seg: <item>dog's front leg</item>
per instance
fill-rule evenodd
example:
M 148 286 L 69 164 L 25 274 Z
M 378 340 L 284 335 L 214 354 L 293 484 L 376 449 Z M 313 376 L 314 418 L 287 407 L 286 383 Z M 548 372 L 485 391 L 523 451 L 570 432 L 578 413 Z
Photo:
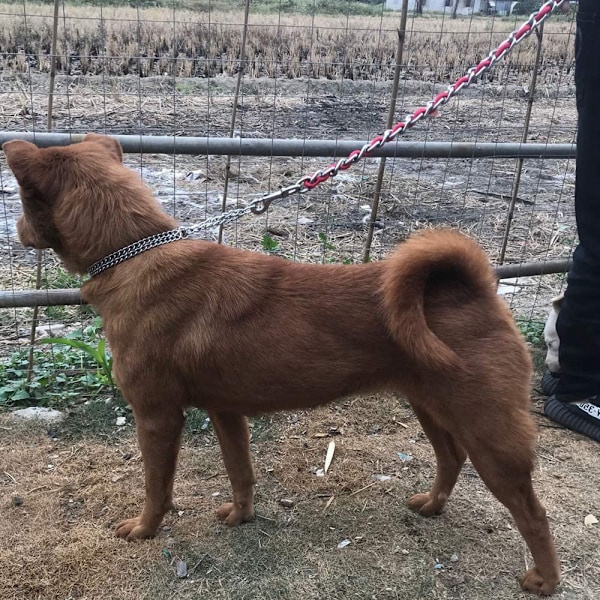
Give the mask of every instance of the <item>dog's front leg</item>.
M 184 422 L 183 412 L 174 406 L 168 409 L 164 406 L 155 411 L 134 411 L 136 418 L 136 430 L 144 464 L 146 497 L 144 508 L 140 516 L 122 521 L 116 528 L 116 536 L 129 540 L 149 538 L 154 536 L 166 512 L 173 507 L 172 493 L 174 476 Z
M 217 517 L 228 525 L 234 526 L 250 520 L 254 517 L 254 508 L 253 504 L 254 488 L 256 482 L 250 454 L 250 441 L 248 423 L 246 417 L 234 413 L 216 412 L 208 412 L 218 438 L 224 462 L 233 489 L 233 502 L 222 504 L 217 511 Z

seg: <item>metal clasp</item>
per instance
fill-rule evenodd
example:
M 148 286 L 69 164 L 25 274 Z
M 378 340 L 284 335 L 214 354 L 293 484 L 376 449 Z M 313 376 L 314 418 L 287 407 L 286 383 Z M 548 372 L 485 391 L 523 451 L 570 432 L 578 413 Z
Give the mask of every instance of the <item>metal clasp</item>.
M 270 193 L 255 201 L 250 207 L 251 212 L 256 215 L 264 213 L 273 201 L 286 198 L 297 193 L 301 193 L 306 190 L 303 185 L 296 183 L 289 186 L 281 188 L 277 191 Z

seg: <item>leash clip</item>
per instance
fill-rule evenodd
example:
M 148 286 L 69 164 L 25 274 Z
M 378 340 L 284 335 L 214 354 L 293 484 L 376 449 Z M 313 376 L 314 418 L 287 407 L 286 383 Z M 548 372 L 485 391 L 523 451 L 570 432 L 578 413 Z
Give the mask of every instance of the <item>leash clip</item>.
M 308 190 L 304 186 L 298 183 L 296 183 L 289 186 L 280 188 L 279 190 L 266 195 L 255 201 L 250 205 L 250 209 L 253 214 L 258 215 L 264 213 L 269 207 L 272 202 L 276 200 L 283 199 L 298 193 L 301 193 Z

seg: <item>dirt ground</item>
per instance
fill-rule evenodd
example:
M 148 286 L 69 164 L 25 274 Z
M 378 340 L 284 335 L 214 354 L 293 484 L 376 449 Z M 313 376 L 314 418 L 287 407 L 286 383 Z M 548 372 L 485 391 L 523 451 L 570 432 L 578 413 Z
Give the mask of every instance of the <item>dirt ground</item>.
M 118 520 L 140 511 L 143 495 L 142 465 L 130 422 L 117 429 L 113 406 L 93 406 L 88 415 L 73 412 L 61 426 L 28 429 L 2 416 L 0 424 L 0 505 L 5 516 L 0 525 L 0 596 L 3 600 L 201 598 L 319 599 L 334 598 L 503 600 L 528 597 L 519 591 L 518 578 L 532 561 L 508 513 L 491 495 L 468 463 L 444 515 L 428 520 L 409 512 L 405 499 L 430 487 L 434 474 L 434 455 L 409 408 L 402 401 L 385 396 L 350 400 L 312 412 L 281 415 L 253 421 L 253 451 L 258 477 L 256 521 L 231 530 L 217 523 L 213 510 L 231 494 L 212 430 L 203 428 L 203 415 L 190 415 L 176 482 L 176 509 L 168 516 L 156 540 L 130 544 L 115 538 L 111 530 Z M 556 598 L 596 600 L 600 593 L 600 556 L 598 552 L 598 525 L 584 525 L 587 514 L 600 515 L 597 474 L 598 445 L 556 427 L 540 416 L 542 403 L 535 396 L 532 408 L 540 426 L 535 485 L 549 513 L 564 576 Z M 316 475 L 330 441 L 337 443 L 332 465 L 324 478 Z M 178 577 L 176 570 L 186 564 L 187 578 Z M 404 463 L 396 453 L 413 457 Z
M 131 545 L 114 538 L 111 529 L 120 518 L 137 513 L 142 503 L 142 468 L 131 421 L 117 429 L 113 404 L 98 403 L 71 409 L 65 424 L 51 428 L 23 428 L 2 415 L 0 425 L 0 505 L 5 516 L 0 525 L 0 596 L 3 600 L 188 598 L 339 599 L 521 599 L 517 579 L 532 561 L 506 510 L 491 497 L 472 468 L 466 466 L 446 514 L 427 521 L 407 509 L 406 498 L 431 486 L 434 474 L 433 454 L 412 413 L 403 402 L 386 396 L 349 400 L 317 411 L 263 418 L 253 423 L 253 449 L 258 475 L 257 520 L 232 531 L 217 524 L 212 512 L 230 493 L 213 434 L 199 414 L 190 417 L 176 484 L 177 507 L 155 540 Z M 506 226 L 507 202 L 515 178 L 516 160 L 426 160 L 388 159 L 373 255 L 378 260 L 414 228 L 450 223 L 476 235 L 496 260 Z M 228 132 L 233 83 L 230 79 L 190 80 L 84 77 L 57 78 L 54 131 L 220 136 Z M 534 387 L 532 407 L 540 426 L 536 486 L 551 518 L 564 576 L 557 598 L 590 599 L 600 598 L 600 560 L 597 525 L 583 525 L 588 514 L 600 515 L 597 444 L 555 427 L 541 415 L 542 405 Z M 316 191 L 275 205 L 266 216 L 248 218 L 225 230 L 226 242 L 259 251 L 265 234 L 277 243 L 272 251 L 301 261 L 360 261 L 379 161 L 369 159 Z M 389 102 L 389 83 L 249 80 L 244 83 L 236 134 L 252 137 L 368 139 L 382 130 Z M 567 257 L 573 246 L 574 161 L 526 160 L 508 243 L 507 263 Z M 437 117 L 404 136 L 409 140 L 520 141 L 527 95 L 521 82 L 489 81 L 468 90 Z M 193 223 L 219 212 L 223 197 L 224 157 L 128 155 L 126 164 L 140 170 L 163 204 L 183 222 Z M 227 206 L 238 205 L 329 163 L 329 159 L 280 158 L 234 158 Z M 576 132 L 572 74 L 551 72 L 541 77 L 528 140 L 571 143 Z M 5 289 L 32 287 L 34 254 L 19 247 L 14 230 L 20 209 L 14 180 L 0 160 L 3 215 L 0 224 L 0 282 Z M 5 131 L 44 131 L 48 80 L 34 75 L 3 78 L 0 128 Z M 508 281 L 505 296 L 519 318 L 543 320 L 550 298 L 561 288 L 561 276 Z M 4 311 L 0 319 L 1 353 L 23 346 L 31 314 L 29 310 Z M 425 102 L 440 86 L 407 80 L 403 82 L 397 117 Z M 331 470 L 324 478 L 316 475 L 331 439 L 337 443 Z M 176 577 L 177 561 L 186 561 L 188 577 Z M 46 273 L 57 269 L 51 254 L 45 257 Z M 403 463 L 397 452 L 414 457 Z

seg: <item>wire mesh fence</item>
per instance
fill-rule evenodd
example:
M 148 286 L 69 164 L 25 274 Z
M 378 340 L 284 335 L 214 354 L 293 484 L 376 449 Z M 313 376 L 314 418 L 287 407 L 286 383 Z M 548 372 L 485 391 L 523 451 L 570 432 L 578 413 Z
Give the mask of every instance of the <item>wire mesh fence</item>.
M 398 44 L 403 43 L 395 121 L 425 103 L 485 56 L 525 19 L 522 15 L 509 14 L 512 2 L 472 3 L 473 10 L 452 19 L 451 6 L 439 12 L 409 10 L 405 36 L 399 36 L 401 14 L 380 3 L 303 0 L 258 0 L 250 4 L 246 23 L 244 2 L 165 2 L 120 6 L 115 2 L 47 3 L 14 2 L 0 5 L 0 77 L 0 131 L 40 133 L 77 134 L 91 131 L 139 137 L 141 143 L 149 136 L 251 139 L 267 143 L 258 157 L 225 152 L 192 154 L 131 152 L 124 159 L 153 188 L 158 199 L 182 224 L 193 224 L 286 185 L 344 155 L 340 144 L 346 140 L 367 140 L 384 130 L 390 105 Z M 575 240 L 573 201 L 574 159 L 551 158 L 461 157 L 428 158 L 424 149 L 430 144 L 538 143 L 550 156 L 555 144 L 574 144 L 576 129 L 573 73 L 574 19 L 571 13 L 553 16 L 482 79 L 402 137 L 402 142 L 415 142 L 412 156 L 388 156 L 382 171 L 377 213 L 372 210 L 382 158 L 367 159 L 310 192 L 279 201 L 262 216 L 249 216 L 223 229 L 221 242 L 305 262 L 350 263 L 363 261 L 368 241 L 370 260 L 382 259 L 413 229 L 449 224 L 478 237 L 496 264 L 533 262 L 570 257 Z M 2 157 L 0 168 L 2 201 L 0 289 L 16 293 L 36 286 L 36 253 L 19 246 L 15 224 L 21 209 L 15 182 Z M 552 297 L 562 288 L 562 274 L 504 280 L 500 288 L 520 320 L 540 324 Z M 91 307 L 41 306 L 35 337 L 79 331 L 84 340 L 98 333 Z M 24 359 L 15 367 L 15 350 L 20 357 L 31 342 L 33 308 L 0 309 L 0 351 L 5 367 L 21 369 Z M 64 271 L 51 251 L 42 254 L 41 289 L 78 287 L 81 282 Z M 298 146 L 294 156 L 277 156 L 275 141 L 332 141 L 319 158 Z M 55 78 L 51 85 L 53 30 L 56 22 Z M 220 234 L 216 228 L 206 234 L 215 241 Z

